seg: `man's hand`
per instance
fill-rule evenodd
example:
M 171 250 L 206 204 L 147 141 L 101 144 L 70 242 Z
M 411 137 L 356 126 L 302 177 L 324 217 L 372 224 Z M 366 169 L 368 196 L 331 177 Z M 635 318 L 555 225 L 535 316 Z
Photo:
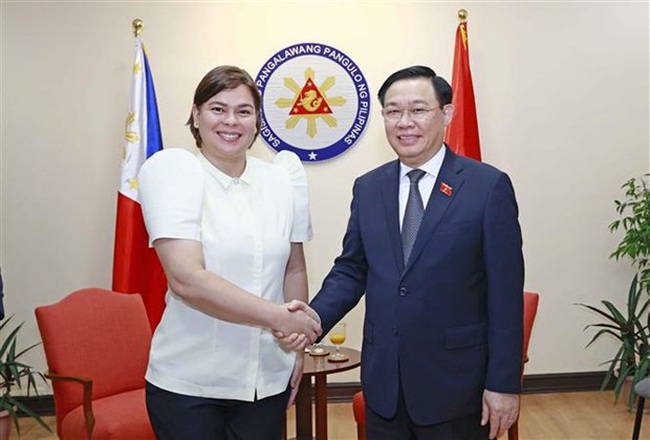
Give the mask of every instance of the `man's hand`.
M 497 393 L 486 389 L 483 394 L 482 404 L 482 414 L 481 425 L 485 426 L 489 421 L 490 427 L 489 439 L 496 439 L 504 434 L 517 419 L 519 411 L 520 396 L 516 394 Z
M 320 327 L 321 321 L 319 315 L 310 306 L 303 302 L 298 300 L 293 300 L 290 302 L 285 304 L 289 311 L 295 312 L 296 311 L 302 311 L 309 315 L 313 320 L 317 322 Z
M 290 381 L 291 391 L 287 406 L 288 410 L 294 402 L 298 391 L 302 376 L 304 367 L 304 353 L 297 353 L 295 362 L 292 374 Z

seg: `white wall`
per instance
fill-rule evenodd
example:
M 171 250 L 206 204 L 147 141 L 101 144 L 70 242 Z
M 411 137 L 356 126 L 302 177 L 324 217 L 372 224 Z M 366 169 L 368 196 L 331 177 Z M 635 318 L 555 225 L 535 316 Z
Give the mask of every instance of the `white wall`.
M 607 259 L 621 236 L 609 234 L 607 226 L 615 217 L 613 200 L 622 195 L 618 187 L 627 179 L 650 170 L 648 3 L 554 3 L 295 2 L 158 3 L 154 2 L 2 2 L 2 84 L 0 258 L 6 289 L 5 308 L 26 322 L 24 344 L 40 339 L 32 313 L 35 306 L 54 302 L 75 289 L 90 286 L 110 287 L 116 197 L 133 52 L 132 20 L 139 17 L 145 22 L 144 38 L 154 75 L 165 145 L 192 148 L 192 138 L 184 125 L 197 81 L 211 68 L 220 64 L 238 64 L 255 76 L 262 63 L 279 49 L 299 42 L 318 42 L 337 47 L 348 55 L 362 68 L 374 96 L 385 76 L 410 64 L 428 64 L 450 81 L 457 10 L 465 6 L 469 11 L 470 50 L 484 159 L 511 174 L 519 200 L 527 267 L 526 288 L 542 294 L 527 373 L 556 373 L 600 370 L 612 353 L 607 342 L 584 350 L 589 337 L 581 329 L 595 317 L 572 304 L 608 298 L 622 305 L 632 273 L 627 263 Z M 316 238 L 306 247 L 312 295 L 338 253 L 347 220 L 353 178 L 394 157 L 385 140 L 378 104 L 374 106 L 369 127 L 361 142 L 343 156 L 326 163 L 308 165 Z M 363 305 L 349 314 L 349 346 L 360 347 Z M 358 370 L 329 377 L 331 381 L 357 381 Z M 252 153 L 270 159 L 273 152 L 259 140 Z M 30 360 L 44 369 L 45 363 L 40 351 Z

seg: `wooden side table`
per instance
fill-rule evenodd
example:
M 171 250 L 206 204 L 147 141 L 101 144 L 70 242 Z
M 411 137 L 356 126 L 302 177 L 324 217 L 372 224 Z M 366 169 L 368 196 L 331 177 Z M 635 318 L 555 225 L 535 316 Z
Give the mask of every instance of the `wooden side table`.
M 296 408 L 296 440 L 312 440 L 312 395 L 311 390 L 312 376 L 315 380 L 315 410 L 316 440 L 327 440 L 327 375 L 350 370 L 359 366 L 361 354 L 359 350 L 344 347 L 340 347 L 340 351 L 348 355 L 349 361 L 335 363 L 327 361 L 327 356 L 312 356 L 306 353 L 303 376 L 295 402 Z M 335 350 L 334 346 L 329 346 L 323 347 L 332 354 Z

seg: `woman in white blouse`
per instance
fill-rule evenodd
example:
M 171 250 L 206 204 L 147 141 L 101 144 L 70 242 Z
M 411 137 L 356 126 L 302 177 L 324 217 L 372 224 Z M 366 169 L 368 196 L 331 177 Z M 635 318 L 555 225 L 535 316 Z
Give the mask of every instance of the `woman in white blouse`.
M 304 348 L 321 334 L 321 328 L 311 310 L 290 312 L 291 301 L 307 302 L 307 278 L 302 243 L 311 239 L 306 176 L 298 157 L 294 153 L 280 152 L 272 165 L 246 154 L 260 130 L 260 95 L 250 75 L 238 67 L 220 66 L 207 73 L 197 87 L 188 124 L 200 151 L 195 155 L 183 149 L 166 149 L 156 154 L 145 163 L 139 175 L 139 193 L 147 230 L 165 271 L 169 285 L 163 317 L 154 334 L 147 373 L 147 406 L 157 439 L 208 439 L 277 440 L 282 437 L 286 407 L 293 401 L 302 375 Z M 292 346 L 298 353 L 286 351 L 273 336 L 274 331 L 296 338 Z

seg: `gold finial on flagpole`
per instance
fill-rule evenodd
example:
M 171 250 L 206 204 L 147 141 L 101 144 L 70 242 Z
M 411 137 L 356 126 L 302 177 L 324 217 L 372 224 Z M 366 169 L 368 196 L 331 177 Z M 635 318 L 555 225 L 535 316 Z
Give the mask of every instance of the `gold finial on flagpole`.
M 142 31 L 143 27 L 143 23 L 141 19 L 137 18 L 135 19 L 134 19 L 132 23 L 134 35 L 135 37 L 139 37 Z
M 466 23 L 468 14 L 467 10 L 463 9 L 459 9 L 457 15 L 458 13 L 458 18 L 460 23 Z

